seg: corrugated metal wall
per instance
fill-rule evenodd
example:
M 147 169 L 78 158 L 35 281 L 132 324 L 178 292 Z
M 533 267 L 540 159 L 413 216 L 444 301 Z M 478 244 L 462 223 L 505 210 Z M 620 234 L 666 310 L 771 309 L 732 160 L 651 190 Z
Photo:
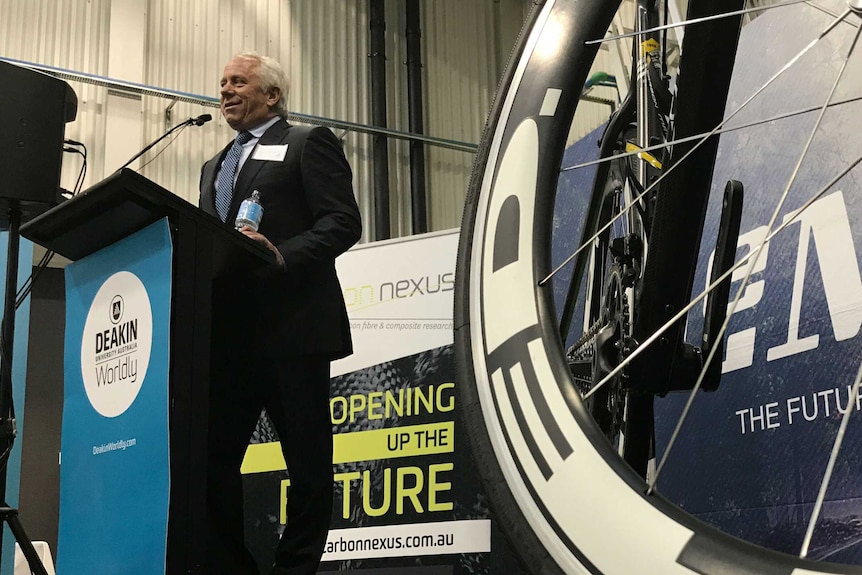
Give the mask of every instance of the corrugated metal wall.
M 108 57 L 108 26 L 110 14 L 110 0 L 69 1 L 39 0 L 0 0 L 0 56 L 62 68 L 83 71 L 97 75 L 104 75 L 107 69 Z M 93 135 L 105 133 L 104 109 L 107 98 L 107 89 L 93 85 L 70 82 L 78 97 L 78 112 L 76 121 L 66 126 L 66 137 L 86 143 L 90 149 L 87 184 L 100 180 L 104 170 L 103 154 L 98 153 L 98 141 Z M 82 158 L 67 154 L 64 158 L 64 170 L 61 185 L 68 190 L 73 188 L 82 164 Z
M 498 80 L 497 72 L 499 55 L 495 53 L 495 19 L 493 2 L 464 2 L 460 0 L 435 0 L 423 4 L 423 59 L 426 73 L 423 79 L 426 87 L 427 132 L 451 140 L 479 143 Z M 461 212 L 475 154 L 441 148 L 430 148 L 426 155 L 428 159 L 428 216 L 432 229 L 456 228 L 460 223 Z
M 155 87 L 215 98 L 223 65 L 237 51 L 251 49 L 278 58 L 291 77 L 290 109 L 295 112 L 369 125 L 370 119 L 368 0 L 146 0 L 143 84 Z M 423 0 L 421 7 L 423 87 L 425 133 L 433 137 L 478 144 L 500 74 L 531 4 L 529 0 Z M 0 0 L 0 56 L 101 76 L 107 75 L 112 0 Z M 180 121 L 209 111 L 216 119 L 204 126 L 187 128 L 160 156 L 157 148 L 143 157 L 141 173 L 196 204 L 200 165 L 233 137 L 216 108 L 143 96 L 141 148 Z M 429 230 L 458 227 L 474 154 L 426 145 Z M 405 2 L 417 0 L 386 0 L 387 109 L 390 129 L 408 132 L 406 67 Z M 78 119 L 67 127 L 67 137 L 85 142 L 89 149 L 89 170 L 86 185 L 92 185 L 119 166 L 104 166 L 106 88 L 70 81 L 80 100 Z M 373 179 L 370 135 L 337 130 L 354 170 L 354 184 L 366 224 L 365 239 L 373 238 Z M 407 141 L 390 139 L 391 236 L 411 234 L 409 154 Z M 81 162 L 69 154 L 64 159 L 63 187 L 72 188 Z M 606 119 L 606 107 L 587 117 L 572 133 L 585 133 Z
M 585 94 L 593 98 L 616 102 L 627 93 L 630 74 L 630 61 L 632 50 L 631 37 L 606 42 L 601 45 L 592 66 L 591 73 L 603 72 L 616 77 L 617 88 L 606 86 L 597 86 Z M 570 131 L 568 141 L 570 145 L 598 127 L 606 123 L 613 108 L 607 104 L 583 99 L 579 104 Z M 632 30 L 635 16 L 634 0 L 625 0 L 607 33 L 607 37 L 615 37 Z

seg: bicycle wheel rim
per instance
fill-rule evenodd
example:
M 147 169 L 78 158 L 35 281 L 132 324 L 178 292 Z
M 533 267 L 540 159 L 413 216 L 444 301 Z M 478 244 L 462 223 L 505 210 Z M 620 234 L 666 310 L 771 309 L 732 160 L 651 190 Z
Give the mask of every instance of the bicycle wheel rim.
M 500 522 L 518 544 L 528 568 L 537 573 L 793 573 L 797 568 L 807 573 L 862 573 L 860 568 L 803 560 L 740 541 L 689 516 L 656 494 L 645 496 L 646 486 L 611 450 L 567 382 L 571 380 L 559 340 L 548 289 L 536 287 L 549 270 L 549 240 L 546 227 L 534 225 L 551 217 L 554 199 L 536 191 L 553 188 L 558 176 L 564 138 L 594 52 L 581 40 L 602 37 L 616 8 L 603 1 L 560 0 L 545 2 L 509 71 L 493 108 L 475 166 L 464 216 L 456 279 L 455 336 L 464 408 L 482 414 L 467 425 L 484 428 L 485 433 L 472 434 L 472 447 Z M 579 38 L 564 47 L 551 45 L 550 36 Z

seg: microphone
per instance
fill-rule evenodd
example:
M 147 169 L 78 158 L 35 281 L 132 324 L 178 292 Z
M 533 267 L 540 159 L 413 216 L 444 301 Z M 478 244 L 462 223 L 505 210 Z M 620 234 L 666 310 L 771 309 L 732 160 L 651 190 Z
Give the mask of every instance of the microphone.
M 187 122 L 192 123 L 197 126 L 201 126 L 205 123 L 212 120 L 212 114 L 203 114 L 195 118 L 190 118 Z
M 192 125 L 200 126 L 213 119 L 211 114 L 202 114 L 200 116 L 183 121 L 170 129 L 161 136 L 148 145 L 136 154 L 115 171 L 114 174 L 118 172 L 130 165 L 130 164 L 171 134 L 179 129 Z

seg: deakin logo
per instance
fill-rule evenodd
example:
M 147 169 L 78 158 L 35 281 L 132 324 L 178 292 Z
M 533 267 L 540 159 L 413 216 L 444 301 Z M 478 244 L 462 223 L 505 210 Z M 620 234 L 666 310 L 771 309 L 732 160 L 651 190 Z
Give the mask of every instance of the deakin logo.
M 135 274 L 124 271 L 110 276 L 101 286 L 91 304 L 84 328 L 81 350 L 81 367 L 85 390 L 90 403 L 97 412 L 106 417 L 115 417 L 125 412 L 134 402 L 142 386 L 148 366 L 152 344 L 152 312 L 149 297 L 144 285 Z
M 110 312 L 111 318 L 112 323 L 117 324 L 122 319 L 123 313 L 123 299 L 121 295 L 115 295 L 112 300 Z

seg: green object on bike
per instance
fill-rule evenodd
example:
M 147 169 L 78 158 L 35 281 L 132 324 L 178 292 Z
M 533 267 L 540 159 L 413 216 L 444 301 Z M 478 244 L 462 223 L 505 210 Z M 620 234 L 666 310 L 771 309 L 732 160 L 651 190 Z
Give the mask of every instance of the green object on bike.
M 616 80 L 614 76 L 605 72 L 597 72 L 589 77 L 584 86 L 584 90 L 589 89 L 596 85 L 606 83 L 611 83 L 616 86 Z

